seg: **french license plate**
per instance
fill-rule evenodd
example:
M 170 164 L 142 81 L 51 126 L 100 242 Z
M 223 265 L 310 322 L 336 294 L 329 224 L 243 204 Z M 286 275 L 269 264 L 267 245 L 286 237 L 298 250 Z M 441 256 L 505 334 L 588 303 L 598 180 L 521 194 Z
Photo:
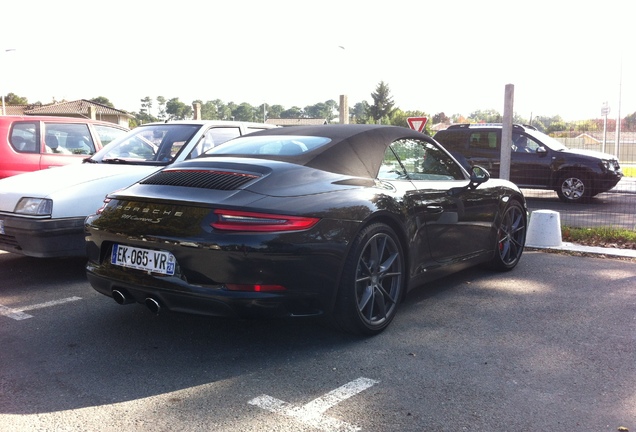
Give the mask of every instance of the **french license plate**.
M 174 275 L 176 262 L 175 257 L 169 252 L 152 250 L 116 244 L 113 247 L 111 258 L 111 263 L 115 265 L 168 275 Z
M 0 220 L 0 234 L 4 235 L 5 233 L 6 235 L 4 225 L 4 220 Z

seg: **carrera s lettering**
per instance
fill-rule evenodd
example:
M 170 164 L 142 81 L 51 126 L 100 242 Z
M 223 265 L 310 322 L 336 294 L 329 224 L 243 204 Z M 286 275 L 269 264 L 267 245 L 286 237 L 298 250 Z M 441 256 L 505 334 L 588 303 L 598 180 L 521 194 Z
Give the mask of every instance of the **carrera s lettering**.
M 156 251 L 116 244 L 113 247 L 111 258 L 111 263 L 115 265 L 142 270 L 169 275 L 174 275 L 175 269 L 175 258 L 171 253 L 162 251 Z
M 163 218 L 148 218 L 135 216 L 133 215 L 125 214 L 121 216 L 121 219 L 134 221 L 138 221 L 147 222 L 155 224 L 161 222 Z

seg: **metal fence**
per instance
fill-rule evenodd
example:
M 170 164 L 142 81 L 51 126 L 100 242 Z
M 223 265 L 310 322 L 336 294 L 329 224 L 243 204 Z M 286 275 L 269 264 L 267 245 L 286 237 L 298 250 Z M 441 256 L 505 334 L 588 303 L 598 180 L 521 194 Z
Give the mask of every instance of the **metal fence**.
M 562 225 L 566 226 L 587 228 L 594 227 L 603 227 L 636 231 L 636 177 L 630 177 L 626 176 L 610 191 L 597 195 L 588 203 L 567 205 L 560 203 L 555 192 L 542 190 L 524 190 L 531 211 L 541 209 L 555 210 L 559 212 Z M 625 173 L 635 175 L 636 167 L 636 132 L 627 131 L 619 133 L 619 139 L 617 144 L 615 132 L 583 132 L 577 133 L 568 131 L 551 133 L 552 136 L 570 148 L 598 151 L 615 155 L 618 153 L 618 159 Z

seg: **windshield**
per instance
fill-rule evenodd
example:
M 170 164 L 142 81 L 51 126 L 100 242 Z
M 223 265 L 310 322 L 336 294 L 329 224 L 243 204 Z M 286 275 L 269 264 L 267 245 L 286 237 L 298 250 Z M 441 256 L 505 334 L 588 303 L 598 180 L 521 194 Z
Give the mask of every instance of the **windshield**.
M 195 134 L 202 126 L 194 125 L 165 123 L 137 127 L 123 136 L 107 145 L 90 158 L 89 162 L 116 163 L 139 163 L 159 165 L 172 162 L 181 149 Z
M 271 135 L 265 136 L 248 136 L 237 138 L 217 147 L 212 148 L 204 153 L 204 156 L 224 155 L 267 156 L 297 156 L 310 151 L 323 145 L 330 142 L 329 138 L 313 136 Z
M 544 144 L 551 149 L 557 151 L 567 150 L 567 147 L 557 140 L 541 132 L 534 130 L 526 129 L 526 133 L 527 133 L 535 138 L 540 142 Z

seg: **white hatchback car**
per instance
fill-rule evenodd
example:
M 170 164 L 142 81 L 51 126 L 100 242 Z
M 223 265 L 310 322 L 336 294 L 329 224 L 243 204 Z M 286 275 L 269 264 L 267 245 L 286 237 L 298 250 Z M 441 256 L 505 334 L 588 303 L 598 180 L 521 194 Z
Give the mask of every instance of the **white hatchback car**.
M 85 256 L 84 221 L 87 216 L 94 213 L 102 206 L 105 196 L 110 192 L 126 187 L 172 163 L 196 157 L 208 149 L 236 137 L 260 130 L 277 127 L 269 124 L 231 121 L 197 121 L 193 120 L 146 124 L 138 127 L 111 143 L 79 165 L 72 165 L 22 174 L 0 180 L 0 250 L 35 257 L 54 257 Z

